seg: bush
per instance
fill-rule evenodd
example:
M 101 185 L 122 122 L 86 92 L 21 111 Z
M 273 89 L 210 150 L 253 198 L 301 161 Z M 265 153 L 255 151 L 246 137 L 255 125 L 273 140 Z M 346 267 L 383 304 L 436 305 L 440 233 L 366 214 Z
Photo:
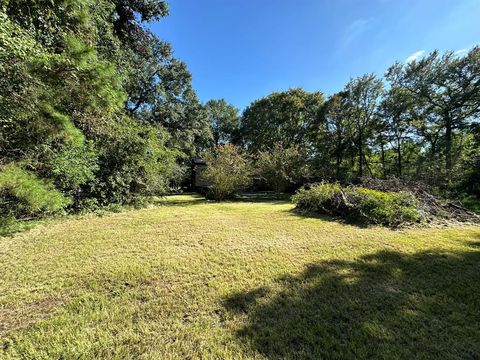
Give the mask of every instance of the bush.
M 0 216 L 3 220 L 13 218 L 18 218 L 28 216 L 36 216 L 48 213 L 53 213 L 62 209 L 70 203 L 70 199 L 62 195 L 51 183 L 39 178 L 32 173 L 24 170 L 15 164 L 10 164 L 3 167 L 0 173 Z
M 251 182 L 251 165 L 249 160 L 242 154 L 238 148 L 229 144 L 214 147 L 211 151 L 204 154 L 204 158 L 207 164 L 207 168 L 202 174 L 203 179 L 209 184 L 209 193 L 206 195 L 216 200 L 223 200 L 233 197 L 248 186 Z
M 292 199 L 298 209 L 310 212 L 339 216 L 347 220 L 394 227 L 409 223 L 418 222 L 421 218 L 417 201 L 411 193 L 405 192 L 386 192 L 359 187 L 350 186 L 343 189 L 339 184 L 316 184 L 309 189 L 301 188 Z
M 140 197 L 162 195 L 167 194 L 171 182 L 183 174 L 177 162 L 178 152 L 167 147 L 168 135 L 162 128 L 139 123 L 125 117 L 122 122 L 114 125 L 113 131 L 105 135 L 98 144 L 101 150 L 99 158 L 99 169 L 96 174 L 96 178 L 92 186 L 91 195 L 98 200 L 99 205 L 104 206 L 112 203 L 117 204 L 134 204 Z
M 261 151 L 258 156 L 257 165 L 259 169 L 261 177 L 265 180 L 269 187 L 277 193 L 284 192 L 296 184 L 298 184 L 307 173 L 306 157 L 303 151 L 298 146 L 294 146 L 289 148 L 285 148 L 278 142 L 270 151 Z

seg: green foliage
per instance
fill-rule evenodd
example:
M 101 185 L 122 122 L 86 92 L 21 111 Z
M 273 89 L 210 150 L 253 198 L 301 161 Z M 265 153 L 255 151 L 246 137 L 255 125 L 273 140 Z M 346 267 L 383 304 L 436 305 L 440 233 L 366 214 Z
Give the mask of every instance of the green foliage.
M 471 125 L 468 136 L 463 139 L 462 143 L 464 146 L 465 150 L 461 155 L 458 167 L 456 170 L 457 186 L 457 192 L 470 194 L 480 200 L 480 122 Z
M 209 100 L 206 104 L 207 113 L 211 125 L 214 142 L 215 145 L 231 143 L 239 129 L 240 123 L 238 115 L 238 109 L 227 103 L 223 98 L 219 100 Z
M 418 205 L 415 198 L 412 194 L 405 192 L 386 192 L 370 189 L 349 187 L 346 193 L 349 202 L 354 205 L 360 216 L 370 223 L 392 226 L 398 226 L 406 223 L 410 223 L 419 221 L 421 217 L 417 209 Z
M 292 200 L 296 205 L 298 209 L 316 213 L 335 215 L 351 221 L 361 222 L 369 224 L 375 224 L 394 227 L 414 222 L 420 221 L 421 217 L 416 199 L 412 194 L 405 192 L 386 192 L 359 187 L 352 186 L 343 188 L 338 184 L 334 183 L 315 184 L 309 189 L 302 188 L 293 196 Z
M 50 105 L 42 102 L 39 106 L 40 106 L 42 115 L 52 124 L 52 128 L 56 129 L 59 133 L 63 135 L 63 140 L 73 146 L 81 146 L 85 139 L 83 133 L 78 129 L 74 125 L 68 116 L 61 113 L 55 109 Z
M 206 109 L 199 101 L 191 85 L 191 75 L 188 71 L 186 64 L 174 58 L 170 46 L 147 31 L 142 38 L 137 39 L 141 50 L 131 49 L 125 50 L 121 57 L 128 59 L 127 63 L 122 65 L 128 75 L 125 85 L 128 97 L 127 105 L 128 113 L 139 120 L 162 126 L 167 129 L 171 136 L 169 140 L 169 146 L 179 149 L 184 155 L 185 162 L 189 161 L 192 156 L 211 145 L 212 135 L 209 120 Z
M 207 168 L 201 175 L 209 185 L 209 196 L 216 200 L 223 200 L 233 197 L 248 186 L 251 182 L 251 164 L 247 157 L 234 145 L 228 144 L 214 147 L 211 151 L 205 153 L 204 158 L 207 163 Z
M 137 203 L 146 196 L 166 193 L 172 183 L 179 184 L 185 178 L 185 167 L 181 165 L 212 141 L 206 110 L 198 100 L 191 84 L 191 76 L 185 64 L 174 58 L 170 45 L 159 40 L 147 27 L 146 22 L 158 20 L 169 12 L 166 2 L 159 0 L 137 0 L 133 1 L 113 0 L 66 0 L 50 1 L 26 0 L 17 1 L 5 0 L 0 7 L 0 164 L 19 163 L 34 176 L 46 179 L 60 191 L 74 200 L 69 209 L 93 208 L 112 204 Z
M 476 214 L 480 215 L 480 199 L 473 197 L 469 197 L 462 199 L 462 201 L 463 206 L 464 206 L 471 211 L 475 212 Z
M 331 203 L 341 192 L 341 186 L 337 183 L 323 183 L 321 184 L 315 185 L 307 189 L 304 187 L 299 189 L 292 198 L 293 201 L 299 209 L 305 210 L 311 212 L 324 213 L 328 213 L 333 204 Z
M 170 182 L 183 175 L 183 171 L 176 162 L 178 151 L 167 148 L 168 134 L 164 129 L 152 126 L 140 124 L 127 117 L 120 122 L 116 124 L 111 134 L 107 134 L 100 140 L 101 150 L 99 162 L 99 170 L 92 191 L 93 195 L 98 198 L 101 204 L 116 203 L 128 203 L 133 202 L 139 197 L 149 195 L 159 195 L 164 194 L 168 191 Z
M 293 146 L 289 148 L 284 148 L 279 142 L 269 151 L 263 151 L 259 152 L 256 166 L 259 170 L 259 174 L 275 192 L 280 193 L 301 182 L 304 177 L 308 174 L 308 169 L 306 164 L 304 151 L 298 146 Z
M 402 89 L 414 98 L 416 112 L 422 121 L 420 125 L 421 132 L 430 142 L 431 156 L 436 156 L 441 149 L 445 163 L 444 172 L 448 182 L 452 181 L 453 171 L 455 165 L 454 140 L 455 133 L 462 129 L 469 121 L 477 119 L 480 114 L 480 47 L 473 47 L 466 56 L 458 57 L 454 52 L 447 52 L 442 55 L 436 50 L 424 58 L 405 64 L 397 63 L 388 70 L 387 79 L 396 87 Z M 439 139 L 442 143 L 440 149 L 437 146 Z
M 273 147 L 276 143 L 281 142 L 284 146 L 289 147 L 296 145 L 304 147 L 308 145 L 311 139 L 312 131 L 315 131 L 324 99 L 323 94 L 319 92 L 310 93 L 300 88 L 296 88 L 280 93 L 275 92 L 261 99 L 255 101 L 244 111 L 241 121 L 241 136 L 243 144 L 251 151 L 265 150 Z
M 47 213 L 53 213 L 59 211 L 70 203 L 70 199 L 61 194 L 49 181 L 39 178 L 32 173 L 24 170 L 16 164 L 9 164 L 2 167 L 0 174 L 0 218 L 5 219 L 16 217 L 35 216 Z
M 89 141 L 78 146 L 67 146 L 60 149 L 52 154 L 50 169 L 51 173 L 49 174 L 54 180 L 57 188 L 68 194 L 76 195 L 78 197 L 81 186 L 93 181 L 96 173 L 99 169 L 98 162 L 98 155 L 94 147 L 93 142 Z

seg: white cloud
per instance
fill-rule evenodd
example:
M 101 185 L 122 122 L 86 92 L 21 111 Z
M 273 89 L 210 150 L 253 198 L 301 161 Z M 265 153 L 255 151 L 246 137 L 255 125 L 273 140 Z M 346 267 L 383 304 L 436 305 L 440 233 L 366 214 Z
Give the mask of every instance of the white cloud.
M 454 55 L 458 56 L 462 56 L 470 50 L 466 48 L 462 48 L 464 49 L 460 49 L 454 52 Z
M 347 48 L 362 35 L 365 33 L 372 24 L 374 18 L 365 19 L 361 18 L 354 21 L 348 25 L 339 41 L 339 46 L 340 50 L 344 50 Z
M 414 61 L 421 57 L 425 52 L 425 50 L 420 50 L 410 55 L 405 61 L 407 63 L 413 62 Z

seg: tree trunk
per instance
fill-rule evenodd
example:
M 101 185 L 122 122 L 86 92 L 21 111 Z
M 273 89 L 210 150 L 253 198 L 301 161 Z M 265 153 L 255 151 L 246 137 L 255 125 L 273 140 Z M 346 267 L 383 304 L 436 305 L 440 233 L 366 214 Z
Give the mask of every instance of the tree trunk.
M 452 162 L 451 150 L 452 144 L 452 123 L 451 118 L 447 115 L 446 122 L 445 144 L 445 150 L 446 150 L 445 154 L 446 158 L 445 160 L 447 181 L 450 182 L 451 178 Z
M 337 137 L 336 152 L 336 180 L 339 180 L 340 174 L 340 168 L 342 159 L 341 152 L 341 143 L 340 136 Z
M 367 169 L 368 173 L 371 177 L 373 176 L 373 172 L 372 171 L 365 155 L 364 153 L 363 157 L 364 155 L 364 167 Z
M 398 177 L 401 177 L 402 175 L 402 157 L 401 148 L 401 144 L 398 140 L 397 145 L 397 173 Z
M 360 130 L 359 133 L 358 145 L 359 157 L 359 168 L 358 175 L 360 178 L 363 177 L 363 137 L 362 130 Z
M 384 179 L 386 175 L 385 162 L 385 154 L 384 145 L 382 141 L 381 146 L 381 155 L 382 171 L 382 175 Z

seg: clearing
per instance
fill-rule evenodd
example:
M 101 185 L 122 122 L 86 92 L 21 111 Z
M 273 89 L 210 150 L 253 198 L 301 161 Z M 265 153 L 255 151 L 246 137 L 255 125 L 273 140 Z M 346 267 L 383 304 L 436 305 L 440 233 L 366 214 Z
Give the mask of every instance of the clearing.
M 0 238 L 0 358 L 133 358 L 137 359 L 346 358 L 387 358 L 476 359 L 480 357 L 480 227 L 413 229 L 395 231 L 377 227 L 365 228 L 343 224 L 324 218 L 306 218 L 292 212 L 293 205 L 285 201 L 253 201 L 210 203 L 195 195 L 169 196 L 158 207 L 96 217 L 86 217 L 57 220 L 11 237 Z

